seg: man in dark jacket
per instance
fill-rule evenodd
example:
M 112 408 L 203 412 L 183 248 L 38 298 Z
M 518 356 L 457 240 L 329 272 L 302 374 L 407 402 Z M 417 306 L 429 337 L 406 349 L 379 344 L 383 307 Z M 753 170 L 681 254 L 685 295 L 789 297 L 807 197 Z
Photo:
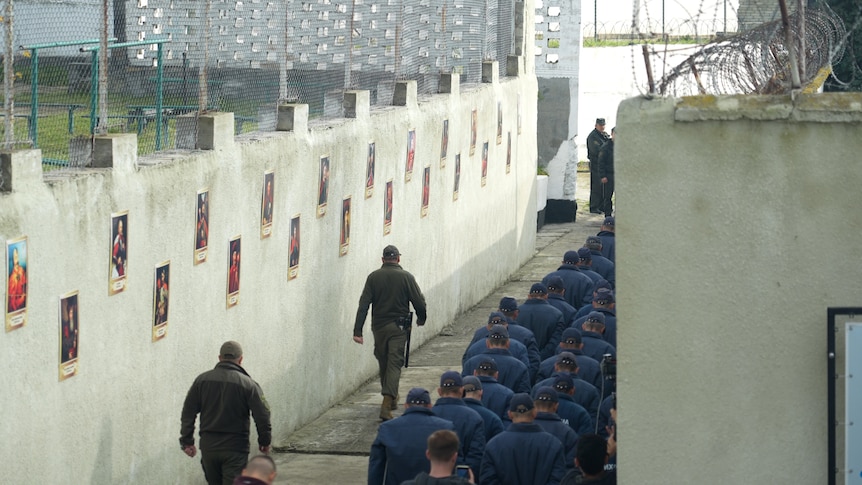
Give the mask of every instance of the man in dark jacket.
M 498 373 L 496 363 L 491 356 L 487 356 L 487 358 L 482 360 L 474 371 L 474 375 L 478 377 L 483 387 L 482 401 L 483 405 L 501 417 L 505 423 L 508 419 L 508 409 L 511 399 L 514 394 L 512 390 L 497 381 Z
M 487 326 L 479 327 L 474 334 L 473 340 L 462 357 L 462 367 L 467 360 L 486 351 L 488 347 L 486 341 L 491 329 L 494 325 L 502 325 L 509 330 L 510 339 L 509 342 L 509 352 L 515 357 L 527 366 L 530 372 L 530 379 L 532 380 L 538 370 L 538 366 L 540 362 L 538 350 L 531 351 L 520 341 L 515 336 L 515 332 L 509 329 L 509 325 L 508 321 L 502 313 L 496 312 L 492 312 L 489 317 Z M 535 340 L 530 331 L 518 325 L 516 331 L 529 335 L 535 349 Z M 531 361 L 535 358 L 535 362 Z
M 562 332 L 566 325 L 561 312 L 549 304 L 547 300 L 547 287 L 541 283 L 536 283 L 531 286 L 530 292 L 527 300 L 520 306 L 517 320 L 518 324 L 532 331 L 535 336 L 541 359 L 547 358 L 552 355 L 560 340 Z
M 615 358 L 616 356 L 616 348 L 603 339 L 605 315 L 595 311 L 590 313 L 582 325 L 581 333 L 582 337 L 584 354 L 592 358 L 601 363 L 605 354 L 609 354 Z
M 592 255 L 590 249 L 585 247 L 583 247 L 578 249 L 578 261 L 576 265 L 580 272 L 588 276 L 593 282 L 595 284 L 604 279 L 600 274 L 592 270 Z
M 481 363 L 489 358 L 493 359 L 496 363 L 498 371 L 498 381 L 515 392 L 529 392 L 531 380 L 529 370 L 525 364 L 511 355 L 508 350 L 510 339 L 506 327 L 502 325 L 494 325 L 486 341 L 487 348 L 485 352 L 471 358 L 464 362 L 462 369 L 462 376 L 473 375 L 474 371 Z
M 198 453 L 194 443 L 195 418 L 200 414 L 200 438 L 201 462 L 208 485 L 230 485 L 247 463 L 249 448 L 249 415 L 253 416 L 257 430 L 259 449 L 264 454 L 269 452 L 271 440 L 270 410 L 260 387 L 241 366 L 243 355 L 241 345 L 234 341 L 227 341 L 220 347 L 219 362 L 214 369 L 200 374 L 193 383 L 186 396 L 181 415 L 181 435 L 179 441 L 182 449 L 191 458 Z
M 547 386 L 543 386 L 536 392 L 534 401 L 537 411 L 535 423 L 542 427 L 545 431 L 555 436 L 563 444 L 564 450 L 566 468 L 574 468 L 574 460 L 578 436 L 573 429 L 563 422 L 557 413 L 559 403 L 558 394 L 554 388 Z
M 604 131 L 606 122 L 604 118 L 597 118 L 594 129 L 589 134 L 586 141 L 587 155 L 590 165 L 590 190 L 589 205 L 591 213 L 601 213 L 602 193 L 603 184 L 601 182 L 599 174 L 599 155 L 601 147 L 609 140 L 608 134 Z
M 557 355 L 556 362 L 552 376 L 544 380 L 538 382 L 530 392 L 535 398 L 539 388 L 549 386 L 551 387 L 555 385 L 556 377 L 563 373 L 568 374 L 572 378 L 574 389 L 572 396 L 573 401 L 583 407 L 589 413 L 593 427 L 597 419 L 596 417 L 600 403 L 601 398 L 599 389 L 588 382 L 579 378 L 579 370 L 575 356 L 571 352 L 564 351 Z
M 566 302 L 577 309 L 589 304 L 591 297 L 594 285 L 593 281 L 587 276 L 581 272 L 577 266 L 579 259 L 578 252 L 573 250 L 565 253 L 561 264 L 556 271 L 550 273 L 543 278 L 542 283 L 547 285 L 550 280 L 553 276 L 560 276 L 563 280 L 565 289 L 564 296 Z
M 606 258 L 615 263 L 615 218 L 612 216 L 607 216 L 603 221 L 601 228 L 597 235 L 602 241 L 602 248 L 601 252 Z
M 557 349 L 555 356 L 549 358 L 542 362 L 537 378 L 537 382 L 549 378 L 555 371 L 556 359 L 559 354 L 564 351 L 572 353 L 576 360 L 578 368 L 578 377 L 599 389 L 602 384 L 602 379 L 600 365 L 596 360 L 583 354 L 582 348 L 583 344 L 580 330 L 570 327 L 563 331 L 561 342 Z
M 594 312 L 602 313 L 604 316 L 604 330 L 602 337 L 616 349 L 617 327 L 617 322 L 615 308 L 615 298 L 614 293 L 610 290 L 602 289 L 595 292 L 593 299 L 592 306 L 594 310 L 590 314 Z M 571 326 L 577 329 L 581 329 L 588 316 L 584 316 L 575 320 Z
M 401 372 L 404 361 L 404 353 L 408 328 L 411 324 L 409 317 L 411 303 L 416 313 L 418 326 L 424 325 L 426 320 L 426 306 L 424 297 L 414 277 L 400 266 L 400 252 L 394 245 L 384 247 L 381 268 L 371 273 L 367 278 L 359 303 L 353 328 L 353 340 L 360 345 L 364 343 L 362 331 L 370 304 L 372 308 L 372 331 L 374 335 L 374 356 L 378 360 L 383 399 L 380 411 L 380 418 L 385 421 L 392 418 L 391 410 L 397 408 L 397 395 Z
M 483 388 L 481 381 L 478 377 L 471 375 L 463 378 L 463 389 L 464 395 L 463 400 L 466 405 L 478 413 L 483 419 L 485 426 L 485 431 L 486 443 L 492 438 L 504 430 L 502 420 L 499 415 L 484 406 L 482 402 Z
M 420 473 L 412 480 L 405 481 L 400 485 L 466 485 L 474 482 L 472 473 L 468 473 L 467 478 L 453 474 L 458 455 L 459 441 L 456 433 L 446 430 L 438 430 L 429 437 L 426 455 L 431 465 L 430 471 Z
M 614 192 L 614 154 L 615 128 L 612 128 L 611 137 L 600 149 L 598 160 L 598 170 L 603 192 L 603 197 L 601 207 L 606 217 L 612 215 L 613 209 L 612 197 Z
M 536 412 L 532 398 L 526 392 L 513 396 L 509 410 L 509 415 L 512 422 L 508 429 L 494 438 L 487 444 L 482 460 L 479 483 L 489 485 L 558 484 L 565 472 L 564 455 L 563 446 L 557 438 L 543 430 L 538 424 L 534 423 Z
M 597 236 L 587 236 L 584 247 L 590 249 L 592 260 L 591 265 L 591 269 L 602 276 L 605 279 L 613 286 L 615 286 L 615 264 L 601 254 L 602 247 L 602 240 Z
M 418 472 L 429 472 L 429 464 L 425 457 L 426 441 L 431 434 L 440 429 L 454 430 L 453 423 L 434 414 L 431 409 L 431 400 L 429 392 L 423 388 L 414 388 L 409 391 L 404 404 L 405 410 L 401 417 L 380 424 L 377 436 L 372 444 L 369 459 L 367 483 L 377 485 L 397 485 L 404 481 L 414 477 Z
M 571 324 L 574 320 L 574 316 L 577 311 L 573 306 L 566 302 L 564 295 L 565 291 L 565 286 L 564 282 L 560 276 L 556 275 L 548 278 L 547 284 L 548 294 L 547 302 L 562 312 L 565 327 L 571 326 Z
M 481 463 L 482 455 L 486 443 L 485 439 L 484 422 L 481 416 L 466 405 L 462 399 L 463 393 L 463 379 L 457 371 L 447 371 L 442 374 L 438 391 L 439 398 L 435 403 L 432 410 L 437 416 L 452 421 L 461 443 L 461 447 L 457 464 L 466 464 L 476 473 Z

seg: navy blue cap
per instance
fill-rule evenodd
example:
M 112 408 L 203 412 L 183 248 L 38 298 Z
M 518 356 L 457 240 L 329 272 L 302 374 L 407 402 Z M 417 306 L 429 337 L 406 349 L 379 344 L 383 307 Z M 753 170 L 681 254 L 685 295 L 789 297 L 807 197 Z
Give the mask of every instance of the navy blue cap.
M 478 369 L 486 371 L 494 371 L 494 372 L 498 371 L 497 365 L 494 359 L 489 357 L 489 358 L 482 360 L 477 367 Z
M 440 381 L 440 387 L 448 388 L 449 387 L 463 387 L 463 382 L 461 374 L 455 371 L 447 371 L 442 374 Z
M 594 311 L 589 313 L 587 317 L 586 322 L 596 322 L 604 324 L 605 322 L 605 315 L 600 312 Z
M 537 390 L 536 395 L 536 401 L 543 401 L 555 403 L 559 402 L 558 395 L 557 391 L 553 387 L 547 386 L 542 386 Z
M 562 334 L 561 341 L 566 343 L 573 344 L 578 344 L 582 343 L 582 336 L 579 330 L 573 327 L 569 327 L 564 330 Z
M 518 309 L 517 299 L 510 297 L 504 297 L 500 300 L 499 309 L 503 312 L 512 312 Z
M 579 249 L 577 253 L 580 260 L 585 261 L 591 261 L 592 257 L 590 249 L 586 247 L 584 247 Z
M 505 316 L 500 312 L 491 312 L 488 318 L 488 322 L 489 324 L 493 323 L 506 324 L 508 323 Z
M 571 375 L 567 373 L 561 373 L 557 375 L 554 381 L 554 388 L 558 391 L 567 391 L 574 388 L 574 383 L 573 379 Z
M 573 264 L 577 262 L 579 258 L 578 257 L 578 251 L 574 250 L 570 250 L 565 253 L 563 258 L 563 262 Z
M 431 400 L 429 392 L 425 389 L 420 387 L 413 387 L 408 393 L 406 400 L 406 404 L 431 404 Z
M 586 247 L 592 250 L 600 250 L 602 246 L 602 239 L 597 236 L 589 236 L 586 240 L 585 247 Z
M 594 291 L 598 291 L 599 289 L 604 288 L 610 290 L 612 290 L 612 286 L 609 281 L 605 280 L 607 279 L 602 278 L 597 281 L 595 285 Z
M 509 339 L 509 334 L 507 329 L 504 325 L 498 324 L 492 326 L 489 333 L 488 338 L 493 339 Z
M 547 286 L 549 290 L 552 289 L 557 290 L 565 288 L 563 278 L 557 275 L 555 275 L 548 278 L 548 282 Z
M 615 218 L 612 216 L 606 216 L 602 223 L 603 226 L 608 226 L 612 227 L 615 226 Z
M 555 363 L 558 364 L 562 364 L 568 366 L 573 366 L 577 367 L 577 361 L 575 355 L 570 352 L 564 351 L 557 355 Z
M 534 404 L 532 399 L 529 394 L 525 393 L 517 393 L 512 396 L 509 407 L 509 411 L 515 413 L 523 414 L 528 412 L 534 408 Z
M 463 378 L 463 390 L 466 392 L 472 392 L 482 390 L 482 386 L 481 381 L 478 377 L 472 376 L 467 376 Z
M 535 283 L 531 286 L 530 290 L 530 294 L 533 295 L 546 295 L 548 291 L 546 286 L 544 284 L 540 283 Z
M 614 303 L 615 301 L 614 295 L 613 291 L 605 288 L 595 290 L 595 294 L 592 300 L 594 302 L 598 302 L 603 304 Z

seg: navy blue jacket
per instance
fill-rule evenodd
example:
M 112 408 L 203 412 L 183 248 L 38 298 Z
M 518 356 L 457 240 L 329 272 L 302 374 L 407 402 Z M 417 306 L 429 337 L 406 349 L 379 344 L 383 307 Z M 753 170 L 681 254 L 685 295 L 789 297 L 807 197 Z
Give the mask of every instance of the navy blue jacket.
M 499 374 L 497 379 L 499 383 L 511 389 L 515 392 L 529 392 L 530 388 L 530 377 L 528 368 L 523 362 L 512 356 L 510 352 L 504 348 L 491 348 L 482 353 L 469 359 L 462 365 L 462 376 L 468 376 L 473 375 L 474 371 L 482 361 L 486 359 L 490 356 L 496 362 Z
M 527 354 L 530 362 L 528 366 L 531 372 L 531 381 L 535 378 L 535 374 L 541 361 L 538 348 L 534 334 L 526 328 L 507 318 L 508 324 L 508 331 L 510 336 L 510 340 L 516 340 L 525 345 L 527 349 Z M 490 332 L 486 325 L 476 330 L 470 345 L 473 345 L 476 341 L 486 339 Z
M 572 374 L 575 388 L 574 395 L 572 397 L 573 401 L 583 407 L 589 415 L 593 426 L 596 424 L 596 416 L 601 399 L 599 390 L 591 384 L 583 380 L 578 378 L 577 374 Z M 542 381 L 537 382 L 531 391 L 531 395 L 535 399 L 538 389 L 543 386 L 554 387 L 554 381 L 559 373 L 555 372 L 552 376 Z
M 487 376 L 477 376 L 482 383 L 483 391 L 482 402 L 484 406 L 500 416 L 503 421 L 508 420 L 508 410 L 510 402 L 514 392 L 510 389 L 497 382 L 495 378 Z
M 594 422 L 585 409 L 574 401 L 572 396 L 558 391 L 559 403 L 557 413 L 565 424 L 571 427 L 579 436 L 588 433 L 594 433 L 595 429 Z
M 481 470 L 478 482 L 484 485 L 557 485 L 565 474 L 564 453 L 563 446 L 556 437 L 544 431 L 537 423 L 512 423 L 507 430 L 497 436 L 489 442 L 483 456 Z
M 578 265 L 579 271 L 587 276 L 593 281 L 594 285 L 604 278 L 599 274 L 593 270 L 591 265 L 589 266 Z M 585 307 L 590 307 L 591 300 L 592 296 L 591 295 L 590 301 L 586 303 L 581 309 Z
M 604 354 L 610 354 L 616 358 L 616 348 L 603 339 L 602 335 L 591 331 L 581 330 L 582 340 L 584 345 L 582 349 L 584 355 L 591 357 L 600 363 Z
M 563 320 L 566 327 L 570 326 L 574 320 L 574 316 L 578 310 L 568 303 L 562 295 L 549 292 L 548 295 L 548 303 L 559 310 L 560 310 L 563 315 Z
M 602 241 L 602 247 L 601 254 L 606 258 L 615 263 L 615 233 L 610 231 L 600 231 L 597 235 Z
M 614 263 L 602 255 L 600 251 L 591 250 L 592 262 L 591 269 L 599 274 L 611 284 L 614 288 L 616 287 L 615 280 L 615 267 Z
M 517 323 L 532 331 L 535 336 L 541 359 L 549 357 L 559 343 L 563 331 L 566 326 L 561 312 L 552 306 L 545 299 L 528 299 L 520 306 Z
M 561 264 L 556 271 L 550 273 L 543 278 L 542 282 L 546 287 L 551 276 L 559 276 L 563 279 L 565 290 L 564 296 L 567 302 L 577 309 L 592 302 L 594 283 L 589 277 L 582 273 L 577 266 L 568 264 Z
M 509 352 L 516 358 L 522 362 L 527 366 L 531 376 L 535 374 L 538 370 L 530 370 L 531 364 L 526 346 L 517 340 L 510 338 Z M 487 343 L 483 340 L 479 340 L 470 345 L 462 357 L 462 366 L 472 357 L 482 354 L 488 350 Z
M 557 356 L 560 352 L 565 351 L 574 354 L 578 365 L 577 377 L 591 384 L 597 388 L 601 388 L 602 382 L 601 369 L 599 363 L 594 359 L 583 354 L 582 349 L 564 349 L 558 345 L 555 355 L 543 361 L 540 366 L 536 381 L 547 379 L 555 372 L 554 368 Z
M 610 437 L 607 429 L 608 426 L 614 424 L 610 412 L 613 405 L 613 397 L 608 395 L 601 403 L 598 416 L 598 434 L 606 439 Z
M 605 329 L 602 335 L 602 338 L 616 348 L 617 330 L 617 320 L 615 310 L 601 307 L 599 307 L 592 310 L 604 314 L 605 320 Z M 582 332 L 582 325 L 588 317 L 588 314 L 575 320 L 572 326 Z
M 425 455 L 427 447 L 427 438 L 434 432 L 441 429 L 455 430 L 451 421 L 438 417 L 428 408 L 416 406 L 405 409 L 403 416 L 381 423 L 376 437 L 371 447 L 368 470 L 368 484 L 379 485 L 397 485 L 423 471 L 430 472 L 430 464 Z
M 574 468 L 574 460 L 576 453 L 576 447 L 579 437 L 567 424 L 563 423 L 558 413 L 538 412 L 534 422 L 540 426 L 547 432 L 553 435 L 560 441 L 564 448 L 565 464 L 567 469 Z
M 484 406 L 481 401 L 471 398 L 465 398 L 462 399 L 466 405 L 478 413 L 482 418 L 484 422 L 484 426 L 486 443 L 492 438 L 498 434 L 504 431 L 504 426 L 500 417 L 494 412 Z
M 435 414 L 452 422 L 460 441 L 458 464 L 465 464 L 471 467 L 474 471 L 479 469 L 485 445 L 485 437 L 484 422 L 481 416 L 475 411 L 471 409 L 459 398 L 441 397 L 436 402 L 432 409 Z

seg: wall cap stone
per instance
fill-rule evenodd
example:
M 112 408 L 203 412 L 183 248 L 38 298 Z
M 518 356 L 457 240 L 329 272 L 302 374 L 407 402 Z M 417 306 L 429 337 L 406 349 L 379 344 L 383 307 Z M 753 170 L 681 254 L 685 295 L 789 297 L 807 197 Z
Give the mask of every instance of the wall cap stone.
M 767 121 L 780 120 L 829 123 L 840 122 L 862 121 L 862 93 L 815 93 L 817 94 L 781 95 L 733 95 L 725 96 L 705 95 L 677 98 L 674 115 L 675 121 L 687 122 L 706 121 L 729 121 L 745 119 L 759 121 Z

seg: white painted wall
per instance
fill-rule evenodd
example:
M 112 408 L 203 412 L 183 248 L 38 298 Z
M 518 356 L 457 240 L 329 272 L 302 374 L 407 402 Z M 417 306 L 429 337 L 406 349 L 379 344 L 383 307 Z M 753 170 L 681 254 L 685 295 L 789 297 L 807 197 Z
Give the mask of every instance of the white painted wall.
M 858 93 L 797 96 L 795 103 L 788 97 L 713 97 L 624 101 L 617 114 L 616 162 L 617 276 L 619 310 L 619 373 L 619 484 L 766 483 L 825 484 L 827 473 L 827 306 L 858 306 L 862 288 L 862 243 L 858 240 L 862 221 L 862 167 L 857 161 L 862 145 L 858 136 L 862 99 Z
M 139 160 L 134 170 L 92 169 L 41 176 L 38 152 L 20 152 L 14 156 L 32 159 L 23 172 L 15 174 L 13 193 L 0 194 L 0 240 L 29 236 L 29 324 L 0 338 L 3 424 L 1 428 L 3 475 L 37 483 L 202 483 L 199 465 L 181 453 L 178 445 L 180 409 L 193 377 L 215 365 L 220 344 L 231 338 L 244 344 L 246 369 L 261 384 L 271 406 L 276 444 L 376 373 L 371 345 L 357 346 L 351 339 L 355 308 L 367 273 L 379 267 L 382 247 L 395 243 L 403 253 L 402 264 L 415 275 L 429 303 L 428 325 L 412 334 L 417 347 L 511 275 L 533 253 L 536 225 L 535 77 L 528 61 L 527 74 L 492 84 L 462 86 L 460 95 L 435 95 L 420 100 L 418 106 L 373 109 L 370 118 L 312 123 L 307 133 L 252 133 L 236 140 L 219 140 L 216 151 L 174 151 Z M 72 290 L 80 290 L 80 374 L 58 382 L 59 296 Z M 111 212 L 129 210 L 128 290 L 108 297 Z M 165 260 L 171 261 L 170 315 L 167 338 L 151 343 L 154 266 Z M 210 189 L 210 251 L 207 263 L 193 266 L 193 238 L 197 190 Z M 242 234 L 241 303 L 235 308 L 225 309 L 228 238 Z M 275 170 L 274 236 L 259 239 L 261 192 L 265 170 Z M 289 218 L 301 213 L 301 263 L 298 279 L 287 281 Z M 319 157 L 331 156 L 330 206 L 325 217 L 315 218 Z M 353 198 L 350 253 L 339 258 L 340 201 L 350 194 Z M 370 200 L 363 197 L 367 143 L 377 142 L 376 187 Z M 394 215 L 391 235 L 383 236 L 383 190 L 388 179 L 394 179 Z M 418 142 L 413 181 L 404 183 L 407 131 L 416 128 Z M 431 166 L 430 213 L 420 218 L 422 168 Z M 470 116 L 473 108 L 479 111 L 478 144 L 475 155 L 469 155 Z M 443 169 L 439 159 L 443 119 L 449 119 L 449 157 Z M 490 141 L 487 185 L 479 184 L 483 141 Z M 453 202 L 454 155 L 461 154 L 460 198 Z M 497 103 L 503 103 L 503 142 L 496 145 Z M 511 173 L 505 173 L 506 135 L 513 132 Z M 518 98 L 524 130 L 517 134 Z

